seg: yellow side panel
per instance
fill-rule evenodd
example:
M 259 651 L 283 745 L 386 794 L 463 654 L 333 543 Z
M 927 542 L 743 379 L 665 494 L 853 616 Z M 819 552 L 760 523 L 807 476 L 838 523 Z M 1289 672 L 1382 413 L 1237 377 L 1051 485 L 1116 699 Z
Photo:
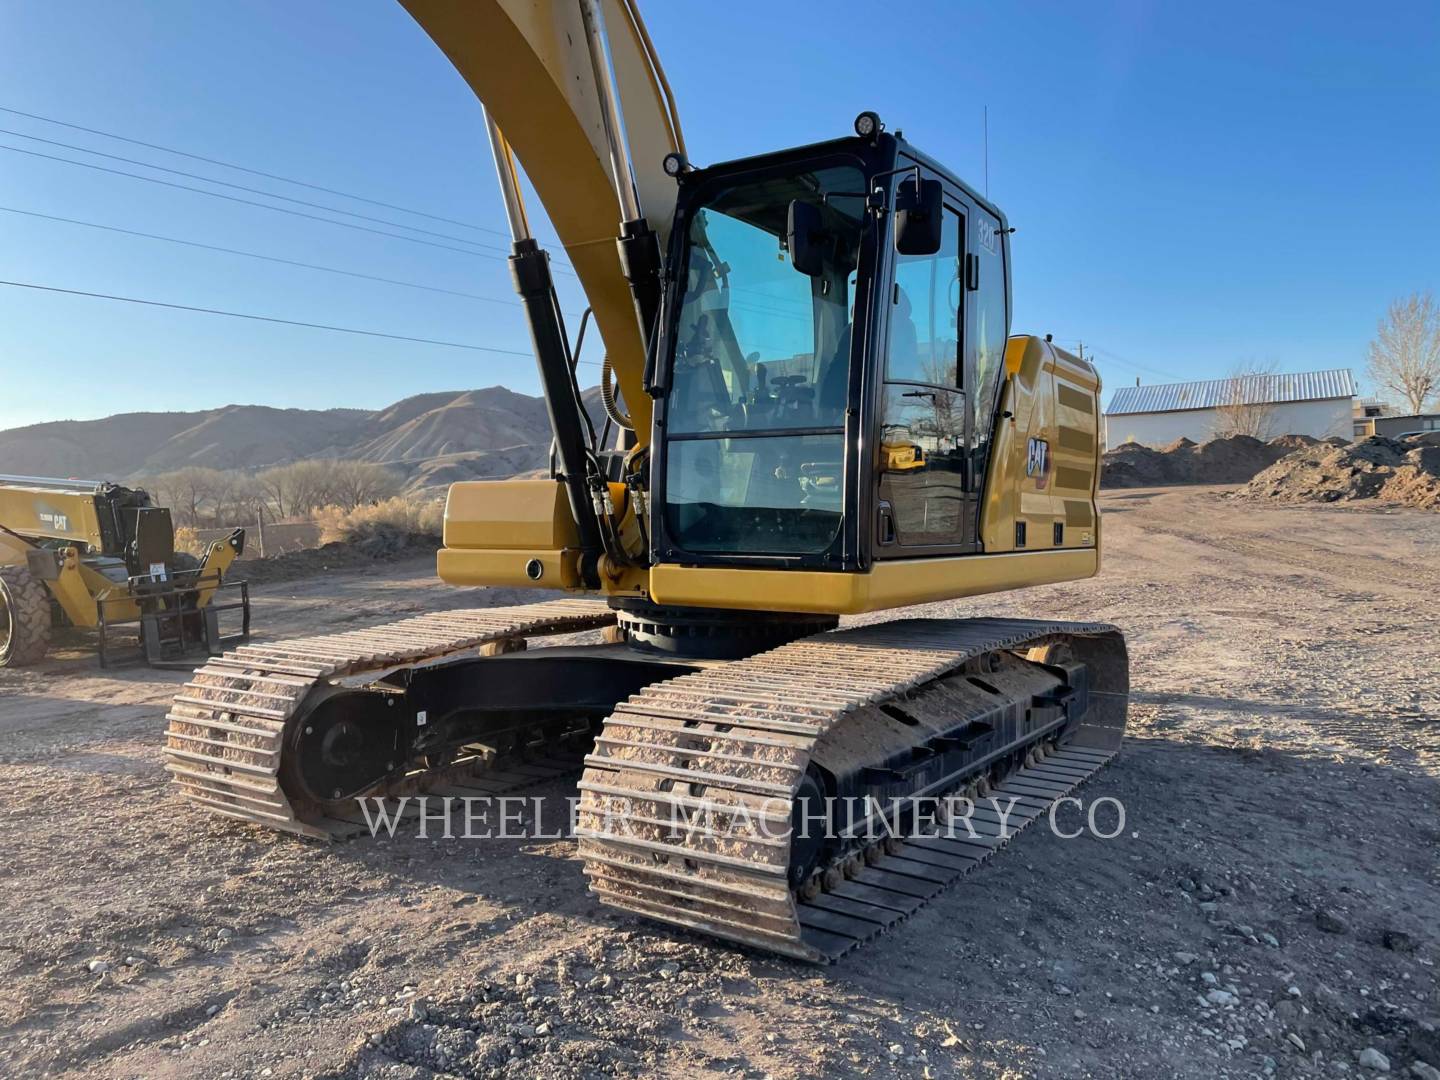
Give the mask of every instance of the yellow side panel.
M 1098 552 L 1092 548 L 878 562 L 868 574 L 811 571 L 709 568 L 659 564 L 650 569 L 651 599 L 660 604 L 766 611 L 852 614 L 1090 577 L 1098 570 Z
M 437 555 L 437 574 L 450 584 L 575 589 L 580 584 L 576 562 L 577 531 L 564 486 L 554 479 L 458 482 L 449 487 L 443 527 L 444 548 Z
M 1099 547 L 1098 516 L 1094 502 L 1098 476 L 1098 404 L 1100 388 L 1098 376 L 1089 364 L 1036 336 L 1017 336 L 1007 342 L 1006 369 L 1009 374 L 1002 396 L 1001 413 L 1012 414 L 997 425 L 989 466 L 980 531 L 986 553 L 1016 551 L 1017 522 L 1025 522 L 1025 550 Z M 1055 545 L 1055 526 L 1062 526 L 1062 543 Z
M 563 487 L 558 480 L 468 480 L 451 486 L 445 501 L 445 547 L 450 548 L 475 548 L 520 550 L 574 547 L 576 542 L 575 522 Z
M 437 573 L 446 582 L 463 585 L 535 587 L 574 590 L 583 589 L 578 563 L 578 533 L 563 483 L 553 479 L 460 482 L 449 487 L 443 530 L 444 547 L 437 555 Z M 599 562 L 600 591 L 610 595 L 644 595 L 645 568 L 613 564 L 607 557 Z M 607 486 L 617 519 L 634 532 L 633 546 L 639 547 L 639 536 L 624 484 L 612 482 Z
M 474 550 L 446 548 L 437 552 L 437 575 L 448 584 L 474 586 L 579 589 L 580 583 L 574 550 Z M 537 578 L 530 571 L 533 563 L 538 563 L 541 572 Z
M 1014 337 L 1007 342 L 1005 361 L 1007 376 L 1002 392 L 1000 412 L 992 440 L 979 533 L 986 552 L 997 552 L 1013 550 L 1014 523 L 1020 515 L 1021 483 L 1024 477 L 1026 440 L 1020 433 L 1029 429 L 1030 409 L 1034 394 L 1033 385 L 1040 366 L 1038 339 L 1030 337 Z

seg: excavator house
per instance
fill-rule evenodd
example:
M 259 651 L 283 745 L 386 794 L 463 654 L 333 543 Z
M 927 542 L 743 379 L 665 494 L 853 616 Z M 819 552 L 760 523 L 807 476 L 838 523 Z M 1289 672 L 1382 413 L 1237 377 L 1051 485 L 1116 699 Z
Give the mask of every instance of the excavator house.
M 1123 635 L 1105 623 L 953 616 L 863 620 L 839 629 L 840 617 L 1091 577 L 1100 567 L 1098 376 L 1091 365 L 1037 337 L 1010 336 L 1010 228 L 1000 208 L 866 111 L 843 138 L 704 167 L 691 164 L 663 72 L 633 0 L 472 3 L 409 0 L 404 4 L 481 98 L 513 238 L 512 274 L 526 313 L 556 440 L 551 479 L 458 483 L 450 489 L 438 574 L 451 584 L 553 588 L 567 597 L 533 605 L 429 613 L 381 627 L 242 647 L 201 667 L 170 711 L 166 762 L 184 796 L 222 815 L 319 838 L 344 836 L 358 798 L 443 791 L 458 778 L 503 774 L 583 748 L 577 839 L 591 888 L 607 905 L 812 962 L 830 960 L 887 930 L 985 860 L 1113 756 L 1123 737 L 1129 676 Z M 548 255 L 531 233 L 516 166 L 522 163 L 586 292 L 604 347 L 605 425 L 597 432 L 580 403 L 576 342 L 561 318 Z

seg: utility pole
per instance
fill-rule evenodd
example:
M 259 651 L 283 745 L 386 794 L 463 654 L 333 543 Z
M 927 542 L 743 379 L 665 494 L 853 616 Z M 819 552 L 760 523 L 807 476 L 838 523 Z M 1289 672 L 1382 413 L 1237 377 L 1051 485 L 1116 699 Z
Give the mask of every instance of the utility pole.
M 1085 358 L 1083 341 L 1077 341 L 1077 350 L 1079 359 L 1083 361 Z

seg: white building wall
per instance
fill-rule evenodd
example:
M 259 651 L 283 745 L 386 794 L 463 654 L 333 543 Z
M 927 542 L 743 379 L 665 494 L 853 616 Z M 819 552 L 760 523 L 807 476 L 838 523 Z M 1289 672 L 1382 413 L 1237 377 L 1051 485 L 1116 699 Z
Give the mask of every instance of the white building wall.
M 1178 411 L 1127 414 L 1107 416 L 1106 446 L 1112 448 L 1129 440 L 1158 449 L 1183 437 L 1198 443 L 1215 438 L 1219 414 L 1214 408 Z M 1336 398 L 1325 400 L 1284 403 L 1273 405 L 1266 439 L 1285 434 L 1303 434 L 1319 439 L 1338 436 L 1349 440 L 1353 438 L 1353 398 Z

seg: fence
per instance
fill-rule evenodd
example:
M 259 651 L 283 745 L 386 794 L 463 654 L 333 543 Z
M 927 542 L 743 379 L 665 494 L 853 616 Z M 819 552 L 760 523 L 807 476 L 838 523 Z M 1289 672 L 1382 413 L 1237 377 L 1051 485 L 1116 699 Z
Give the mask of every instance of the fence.
M 258 558 L 318 546 L 320 533 L 319 526 L 311 522 L 281 523 L 251 523 L 237 523 L 246 529 L 246 547 L 242 559 Z M 225 539 L 236 525 L 220 528 L 208 528 L 196 530 L 199 539 L 204 545 L 218 539 Z

